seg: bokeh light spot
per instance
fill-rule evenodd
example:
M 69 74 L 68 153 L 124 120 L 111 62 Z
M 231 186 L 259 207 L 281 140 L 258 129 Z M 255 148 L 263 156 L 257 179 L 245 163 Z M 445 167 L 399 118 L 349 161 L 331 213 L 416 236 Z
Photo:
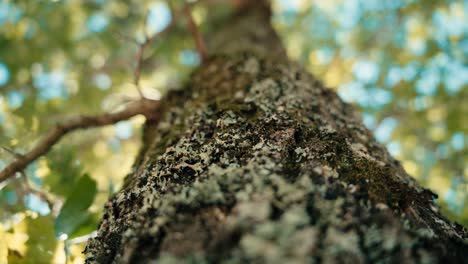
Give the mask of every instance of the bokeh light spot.
M 195 66 L 199 64 L 200 63 L 200 59 L 198 54 L 195 52 L 191 50 L 183 50 L 182 52 L 181 50 L 179 57 L 179 61 L 184 65 L 191 66 Z
M 50 213 L 51 211 L 47 203 L 47 202 L 44 201 L 39 197 L 35 194 L 32 193 L 28 194 L 24 197 L 24 201 L 27 208 L 42 215 L 46 215 Z
M 90 30 L 92 32 L 96 32 L 96 33 L 104 31 L 107 27 L 109 23 L 109 19 L 108 18 L 105 14 L 99 13 L 95 13 L 88 18 L 86 25 L 89 31 Z
M 160 32 L 166 28 L 169 24 L 172 18 L 172 16 L 169 8 L 166 3 L 165 3 L 161 1 L 156 1 L 158 2 L 154 2 L 151 6 L 150 9 L 146 23 L 148 28 L 149 34 L 154 34 Z
M 465 142 L 464 144 L 465 138 L 465 137 L 463 133 L 461 132 L 456 132 L 451 138 L 451 144 L 452 148 L 458 151 L 463 150 L 464 148 Z
M 106 90 L 110 88 L 112 84 L 112 82 L 110 78 L 107 74 L 103 73 L 98 73 L 100 74 L 96 74 L 93 79 L 95 86 L 102 90 Z
M 387 142 L 392 137 L 393 131 L 396 128 L 397 124 L 397 120 L 394 118 L 388 117 L 390 118 L 385 118 L 377 127 L 374 132 L 377 141 L 382 142 Z
M 41 73 L 34 76 L 33 84 L 39 91 L 39 95 L 40 99 L 47 100 L 58 98 L 64 98 L 68 97 L 68 92 L 65 86 L 65 76 L 63 72 L 53 71 L 55 72 Z
M 9 80 L 10 77 L 10 73 L 7 67 L 4 63 L 0 62 L 0 86 L 4 86 Z
M 132 125 L 131 122 L 127 121 L 121 121 L 115 125 L 115 131 L 118 138 L 123 139 L 127 139 L 131 137 L 133 133 Z
M 8 101 L 8 105 L 12 108 L 16 108 L 20 107 L 23 103 L 25 98 L 23 94 L 23 93 L 16 91 L 11 91 L 13 92 L 9 92 L 7 96 Z
M 377 80 L 379 73 L 379 68 L 376 63 L 375 63 L 371 61 L 367 61 L 363 60 L 364 61 L 359 61 L 354 65 L 353 69 L 353 73 L 356 77 L 359 80 L 364 83 L 373 83 Z

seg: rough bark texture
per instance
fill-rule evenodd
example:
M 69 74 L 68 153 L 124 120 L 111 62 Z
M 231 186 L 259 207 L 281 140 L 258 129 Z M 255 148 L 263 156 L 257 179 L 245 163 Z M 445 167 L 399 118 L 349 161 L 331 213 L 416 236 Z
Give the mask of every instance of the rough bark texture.
M 270 263 L 339 262 L 352 263 L 437 262 L 443 260 L 462 262 L 467 256 L 467 231 L 443 217 L 433 202 L 434 194 L 418 185 L 372 136 L 362 123 L 355 109 L 341 100 L 301 67 L 288 61 L 280 42 L 269 24 L 269 11 L 260 4 L 241 11 L 212 40 L 210 51 L 216 53 L 194 73 L 189 84 L 182 91 L 170 93 L 164 100 L 159 124 L 146 124 L 143 149 L 123 189 L 108 202 L 96 238 L 90 240 L 85 251 L 89 263 L 168 263 L 189 262 Z

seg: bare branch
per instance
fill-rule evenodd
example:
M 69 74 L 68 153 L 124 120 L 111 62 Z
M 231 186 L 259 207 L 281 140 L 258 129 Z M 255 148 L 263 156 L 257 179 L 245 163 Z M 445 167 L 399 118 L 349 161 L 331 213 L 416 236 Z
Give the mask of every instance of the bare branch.
M 146 43 L 146 39 L 145 42 L 139 45 L 137 56 L 137 61 L 136 66 L 134 72 L 134 83 L 139 94 L 140 98 L 144 99 L 144 95 L 142 91 L 139 83 L 140 81 L 141 70 L 143 58 L 144 51 L 147 44 Z
M 23 156 L 22 154 L 18 153 L 15 151 L 5 146 L 0 146 L 0 148 L 4 149 L 7 152 L 16 158 L 22 158 Z
M 140 86 L 140 79 L 144 53 L 146 48 L 151 45 L 156 38 L 159 37 L 167 32 L 174 26 L 175 22 L 175 18 L 172 19 L 170 24 L 162 31 L 154 34 L 151 36 L 147 36 L 147 33 L 146 26 L 149 14 L 149 11 L 145 13 L 144 20 L 144 30 L 145 38 L 143 42 L 138 44 L 138 51 L 136 57 L 136 65 L 133 76 L 133 80 L 134 84 L 136 87 L 139 94 L 140 98 L 145 98 Z
M 85 129 L 104 126 L 113 124 L 140 114 L 144 115 L 150 119 L 154 119 L 160 104 L 159 101 L 144 99 L 132 103 L 127 105 L 125 109 L 114 113 L 105 113 L 93 116 L 79 116 L 59 123 L 47 132 L 45 136 L 41 139 L 33 149 L 24 155 L 18 157 L 1 171 L 0 172 L 0 183 L 11 177 L 17 172 L 24 170 L 27 166 L 41 156 L 45 154 L 65 135 L 70 132 L 80 129 Z
M 191 7 L 195 4 L 205 2 L 202 0 L 192 3 L 187 3 L 182 9 L 177 12 L 173 12 L 173 16 L 169 25 L 163 30 L 155 34 L 150 37 L 146 36 L 143 43 L 139 43 L 128 37 L 117 32 L 115 35 L 121 38 L 138 44 L 137 62 L 134 73 L 133 79 L 141 98 L 140 100 L 127 105 L 125 109 L 114 113 L 104 113 L 100 115 L 92 116 L 79 116 L 64 122 L 59 123 L 46 133 L 46 134 L 31 151 L 23 155 L 14 152 L 4 148 L 11 153 L 17 158 L 0 172 L 0 185 L 4 186 L 6 180 L 10 179 L 17 172 L 23 171 L 27 166 L 38 158 L 47 153 L 63 136 L 70 132 L 80 129 L 85 129 L 109 125 L 125 120 L 137 115 L 142 114 L 151 119 L 156 119 L 155 114 L 160 105 L 158 101 L 148 99 L 144 97 L 140 87 L 140 79 L 141 71 L 145 49 L 149 46 L 159 37 L 167 33 L 175 26 L 178 19 L 184 14 L 187 18 L 188 26 L 194 37 L 198 51 L 202 60 L 205 60 L 207 56 L 206 48 L 196 24 L 191 14 Z M 148 14 L 148 12 L 145 16 L 145 26 Z
M 53 205 L 54 205 L 45 193 L 36 189 L 32 187 L 26 174 L 24 171 L 20 171 L 21 177 L 22 180 L 27 193 L 31 193 L 36 195 L 38 197 L 43 201 L 47 203 L 51 211 L 52 209 L 53 211 Z
M 195 41 L 197 50 L 202 61 L 206 61 L 207 55 L 206 47 L 201 35 L 195 22 L 192 16 L 190 6 L 187 6 L 184 11 L 187 18 L 187 23 L 189 30 L 190 30 Z
M 147 22 L 150 11 L 149 13 L 149 9 L 145 14 L 143 23 L 144 25 L 143 29 L 144 39 L 143 43 L 139 43 L 138 46 L 138 51 L 136 57 L 136 66 L 134 72 L 134 83 L 141 99 L 145 98 L 140 86 L 140 82 L 141 70 L 143 62 L 143 57 L 145 50 L 145 48 L 152 42 L 148 41 L 152 38 L 148 36 L 147 29 Z
M 150 10 L 148 9 L 145 13 L 143 23 L 144 23 L 143 32 L 145 39 L 145 41 L 151 37 L 149 33 L 148 32 L 147 26 L 148 22 L 149 14 L 150 14 Z
M 132 43 L 136 45 L 137 45 L 141 44 L 133 38 L 122 33 L 118 31 L 111 31 L 111 34 L 115 36 L 117 38 L 123 41 L 126 41 Z
M 163 30 L 148 37 L 146 27 L 148 18 L 150 11 L 146 12 L 144 18 L 144 28 L 145 40 L 141 43 L 138 44 L 138 51 L 136 57 L 136 64 L 133 76 L 133 82 L 139 94 L 140 98 L 145 98 L 140 85 L 140 79 L 145 49 L 148 47 L 159 37 L 170 31 L 175 25 L 180 16 L 185 15 L 187 18 L 188 27 L 192 34 L 195 40 L 198 52 L 203 62 L 207 56 L 206 48 L 196 24 L 193 19 L 191 12 L 191 7 L 196 4 L 202 2 L 201 0 L 194 3 L 186 3 L 183 8 L 178 11 L 172 10 L 173 16 L 171 21 L 167 27 Z

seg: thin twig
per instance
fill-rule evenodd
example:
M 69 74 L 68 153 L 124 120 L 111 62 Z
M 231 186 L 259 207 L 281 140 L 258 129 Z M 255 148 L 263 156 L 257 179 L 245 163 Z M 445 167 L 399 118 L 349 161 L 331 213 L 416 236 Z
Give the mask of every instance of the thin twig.
M 22 172 L 27 166 L 38 158 L 47 153 L 63 136 L 70 132 L 80 129 L 85 129 L 109 125 L 128 119 L 139 114 L 143 114 L 149 119 L 156 119 L 155 115 L 159 107 L 159 101 L 152 100 L 145 98 L 140 88 L 139 84 L 144 53 L 145 49 L 149 46 L 159 37 L 170 31 L 176 24 L 177 19 L 184 14 L 187 16 L 188 26 L 194 37 L 201 59 L 205 60 L 207 56 L 206 49 L 200 33 L 191 15 L 191 8 L 194 4 L 204 2 L 200 0 L 194 3 L 188 3 L 178 12 L 173 12 L 173 17 L 169 25 L 163 30 L 149 37 L 146 36 L 144 42 L 139 44 L 139 49 L 137 55 L 137 64 L 134 73 L 134 82 L 137 88 L 141 98 L 140 100 L 127 105 L 124 110 L 113 113 L 104 113 L 100 115 L 92 116 L 80 116 L 58 124 L 48 131 L 44 137 L 40 140 L 32 150 L 23 155 L 14 152 L 16 159 L 3 169 L 0 173 L 0 185 L 3 187 L 6 181 L 10 179 L 17 172 Z M 117 32 L 118 36 L 128 40 L 128 38 Z M 145 16 L 145 24 L 147 19 L 147 13 Z
M 21 177 L 27 193 L 32 193 L 39 197 L 39 198 L 47 203 L 51 211 L 52 209 L 53 211 L 53 203 L 51 202 L 46 194 L 32 187 L 26 174 L 24 171 L 20 171 Z
M 144 24 L 143 32 L 145 39 L 145 41 L 151 37 L 149 33 L 148 35 L 148 27 L 147 29 L 148 20 L 150 12 L 150 10 L 147 10 L 145 13 L 143 22 Z
M 140 81 L 141 69 L 143 58 L 144 51 L 146 47 L 147 43 L 145 39 L 145 42 L 139 45 L 137 56 L 137 63 L 134 72 L 134 85 L 135 85 L 141 99 L 145 98 L 140 86 Z
M 10 154 L 16 158 L 22 158 L 23 156 L 22 154 L 18 153 L 15 151 L 5 146 L 0 146 L 0 148 L 4 149 L 6 152 Z
M 144 36 L 144 40 L 142 43 L 138 44 L 138 49 L 136 61 L 136 66 L 134 72 L 134 83 L 141 99 L 145 98 L 141 88 L 140 86 L 140 82 L 141 70 L 143 62 L 143 57 L 146 47 L 150 44 L 152 43 L 148 40 L 152 38 L 148 36 L 147 29 L 147 22 L 150 11 L 149 13 L 149 9 L 145 14 L 143 24 L 144 24 L 143 31 Z
M 191 15 L 191 7 L 197 4 L 204 3 L 200 0 L 199 1 L 186 3 L 180 10 L 174 11 L 172 7 L 171 8 L 173 16 L 169 24 L 161 31 L 150 36 L 146 36 L 144 41 L 139 44 L 139 50 L 137 56 L 137 66 L 134 73 L 134 81 L 136 84 L 141 72 L 141 66 L 145 49 L 149 46 L 159 37 L 169 32 L 176 24 L 179 18 L 184 15 L 188 16 L 189 23 L 189 27 L 192 32 L 196 37 L 197 47 L 200 45 L 202 51 L 205 57 L 206 53 L 206 49 L 200 34 L 196 25 Z M 149 15 L 149 11 L 145 15 L 145 27 Z M 146 30 L 143 31 L 146 33 Z
M 136 64 L 133 76 L 133 81 L 139 94 L 140 98 L 145 98 L 141 88 L 140 85 L 140 79 L 144 53 L 146 48 L 151 45 L 156 38 L 169 31 L 175 23 L 175 22 L 174 18 L 169 25 L 162 31 L 154 34 L 152 36 L 148 36 L 146 27 L 147 21 L 149 15 L 149 11 L 145 13 L 144 24 L 144 28 L 143 33 L 144 31 L 145 38 L 143 42 L 138 44 L 138 51 L 136 57 Z
M 203 40 L 200 32 L 197 25 L 194 20 L 192 15 L 190 6 L 188 6 L 184 9 L 187 20 L 187 25 L 192 34 L 193 38 L 194 38 L 197 50 L 202 61 L 206 61 L 207 57 L 207 53 L 205 44 Z
M 41 139 L 33 149 L 15 160 L 3 169 L 0 173 L 0 182 L 2 182 L 13 176 L 17 172 L 24 170 L 27 166 L 41 156 L 45 154 L 67 133 L 80 129 L 85 129 L 109 125 L 125 120 L 137 115 L 142 114 L 149 118 L 155 118 L 155 114 L 160 105 L 158 101 L 146 99 L 142 99 L 127 105 L 125 109 L 114 113 L 104 113 L 100 115 L 90 116 L 79 116 L 59 123 L 47 132 L 45 136 Z
M 133 82 L 139 94 L 140 98 L 145 98 L 140 85 L 140 80 L 142 68 L 144 53 L 147 47 L 151 46 L 151 45 L 157 38 L 170 31 L 175 25 L 180 16 L 185 15 L 187 18 L 188 27 L 194 37 L 196 43 L 197 49 L 202 61 L 206 60 L 207 54 L 205 45 L 196 24 L 193 19 L 191 12 L 191 7 L 196 4 L 203 1 L 199 1 L 194 3 L 187 3 L 178 11 L 172 11 L 173 15 L 171 22 L 167 25 L 165 29 L 161 31 L 150 36 L 147 35 L 147 29 L 146 29 L 148 17 L 150 12 L 148 10 L 145 14 L 144 19 L 144 30 L 143 30 L 145 37 L 144 41 L 141 43 L 136 42 L 138 45 L 138 51 L 136 57 L 136 64 L 133 76 Z M 135 40 L 131 41 L 135 43 Z
M 111 31 L 112 36 L 113 35 L 117 38 L 122 40 L 123 41 L 127 41 L 132 43 L 136 45 L 137 45 L 141 44 L 135 39 L 122 33 L 118 31 L 114 31 L 115 30 Z

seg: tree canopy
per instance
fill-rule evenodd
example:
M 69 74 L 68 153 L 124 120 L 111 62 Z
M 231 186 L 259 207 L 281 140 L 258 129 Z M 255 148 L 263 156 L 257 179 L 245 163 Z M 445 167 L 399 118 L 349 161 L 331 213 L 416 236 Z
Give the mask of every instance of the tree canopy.
M 438 194 L 438 201 L 453 220 L 468 226 L 468 176 L 466 144 L 467 89 L 468 77 L 467 3 L 463 1 L 440 0 L 434 1 L 410 0 L 335 0 L 331 1 L 277 0 L 273 2 L 274 12 L 273 21 L 287 47 L 289 56 L 303 65 L 327 86 L 336 90 L 342 99 L 360 107 L 365 124 L 374 134 L 418 181 Z M 28 152 L 48 129 L 58 122 L 78 114 L 96 114 L 119 109 L 140 97 L 139 92 L 155 101 L 170 89 L 178 89 L 201 60 L 196 43 L 183 16 L 176 12 L 185 6 L 185 1 L 112 1 L 100 0 L 16 1 L 0 0 L 0 152 L 0 170 L 20 155 Z M 96 229 L 104 202 L 122 185 L 123 178 L 129 171 L 140 144 L 140 128 L 144 119 L 139 116 L 104 128 L 75 132 L 10 180 L 0 183 L 0 241 L 8 241 L 0 247 L 0 262 L 25 263 L 29 257 L 45 262 L 69 260 L 78 263 L 82 262 L 83 241 Z M 223 16 L 230 7 L 217 1 L 199 1 L 190 12 L 200 32 L 207 32 L 214 26 L 204 22 L 208 16 Z M 143 50 L 140 46 L 148 37 L 163 32 Z

